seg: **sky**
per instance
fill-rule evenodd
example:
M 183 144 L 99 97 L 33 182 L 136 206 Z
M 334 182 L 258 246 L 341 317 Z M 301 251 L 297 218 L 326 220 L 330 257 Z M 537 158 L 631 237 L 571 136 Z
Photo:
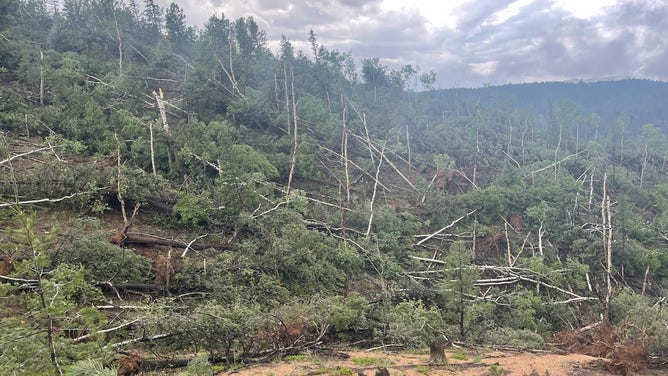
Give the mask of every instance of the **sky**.
M 309 30 L 315 31 L 317 42 L 329 49 L 352 53 L 358 68 L 362 59 L 378 57 L 383 65 L 395 70 L 406 64 L 420 67 L 420 73 L 436 71 L 438 88 L 477 87 L 510 83 L 641 78 L 668 81 L 668 0 L 301 0 L 157 0 L 165 8 L 174 1 L 185 10 L 187 24 L 201 29 L 211 15 L 223 15 L 229 19 L 252 16 L 266 32 L 269 48 L 276 53 L 282 34 L 298 49 L 310 55 Z

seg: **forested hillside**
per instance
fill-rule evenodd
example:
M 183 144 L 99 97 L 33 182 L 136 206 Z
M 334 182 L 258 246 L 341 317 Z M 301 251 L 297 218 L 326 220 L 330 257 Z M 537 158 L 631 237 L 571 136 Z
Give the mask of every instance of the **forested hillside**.
M 438 94 L 444 101 L 453 98 L 471 104 L 479 103 L 488 106 L 513 107 L 530 110 L 540 119 L 548 116 L 554 105 L 561 101 L 575 102 L 581 111 L 598 114 L 606 124 L 614 123 L 621 115 L 625 115 L 635 124 L 642 124 L 651 123 L 662 130 L 666 130 L 668 113 L 664 104 L 664 100 L 668 94 L 668 84 L 664 82 L 647 80 L 631 79 L 624 80 L 591 82 L 547 82 L 498 86 L 479 88 L 460 88 L 441 90 Z
M 623 367 L 640 368 L 668 354 L 668 312 L 664 306 L 668 276 L 668 135 L 663 112 L 647 113 L 667 97 L 660 93 L 651 104 L 640 95 L 629 95 L 627 81 L 577 85 L 589 99 L 540 97 L 522 86 L 446 91 L 434 89 L 435 75 L 411 65 L 391 70 L 378 59 L 361 59 L 319 43 L 316 32 L 303 30 L 312 50 L 298 52 L 285 37 L 278 51 L 268 49 L 266 34 L 253 19 L 213 15 L 201 30 L 190 27 L 177 3 L 164 10 L 150 0 L 141 4 L 96 0 L 64 0 L 59 11 L 43 0 L 0 1 L 0 306 L 0 375 L 113 374 L 141 354 L 146 368 L 189 363 L 194 368 L 263 360 L 335 343 L 367 347 L 427 348 L 433 341 L 542 348 L 578 337 L 579 349 L 610 358 Z M 600 107 L 595 98 L 608 98 L 612 106 Z M 665 83 L 650 83 L 665 93 Z

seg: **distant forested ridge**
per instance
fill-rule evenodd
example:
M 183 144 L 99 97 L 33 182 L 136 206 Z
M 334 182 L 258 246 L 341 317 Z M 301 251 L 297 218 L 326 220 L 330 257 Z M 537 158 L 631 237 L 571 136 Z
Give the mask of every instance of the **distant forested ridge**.
M 611 122 L 621 115 L 627 115 L 636 124 L 644 124 L 651 123 L 663 129 L 667 128 L 668 111 L 664 103 L 668 95 L 668 83 L 659 81 L 636 79 L 589 82 L 582 81 L 576 82 L 549 82 L 501 85 L 478 88 L 458 88 L 437 90 L 437 96 L 445 101 L 460 100 L 472 105 L 478 102 L 487 106 L 501 106 L 519 108 L 532 110 L 537 116 L 544 116 L 549 114 L 551 106 L 557 105 L 560 101 L 568 101 L 576 104 L 580 109 L 597 114 L 606 122 Z
M 637 80 L 591 83 L 543 83 L 472 89 L 435 90 L 436 74 L 413 65 L 391 68 L 378 58 L 361 59 L 320 43 L 316 30 L 303 30 L 308 51 L 300 51 L 284 36 L 277 51 L 269 50 L 266 33 L 251 16 L 231 20 L 223 14 L 212 15 L 200 30 L 188 25 L 183 9 L 175 3 L 164 9 L 153 2 L 85 0 L 0 2 L 0 374 L 34 375 L 128 373 L 179 365 L 191 375 L 341 345 L 425 349 L 431 344 L 459 343 L 541 349 L 557 344 L 568 350 L 609 357 L 613 366 L 625 371 L 640 369 L 668 356 L 668 313 L 665 302 L 668 283 L 668 136 L 665 111 L 666 83 Z

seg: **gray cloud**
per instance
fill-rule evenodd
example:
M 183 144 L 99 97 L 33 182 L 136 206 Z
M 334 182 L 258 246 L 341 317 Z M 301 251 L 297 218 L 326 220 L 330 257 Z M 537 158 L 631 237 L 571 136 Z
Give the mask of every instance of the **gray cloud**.
M 319 41 L 328 48 L 352 53 L 357 61 L 369 57 L 379 57 L 382 63 L 397 68 L 404 64 L 417 64 L 425 71 L 436 70 L 440 87 L 463 86 L 478 86 L 484 83 L 499 84 L 514 82 L 583 79 L 601 79 L 613 77 L 638 77 L 668 80 L 668 42 L 664 41 L 668 30 L 668 9 L 663 1 L 622 0 L 587 19 L 579 18 L 558 6 L 552 1 L 479 0 L 466 2 L 454 9 L 455 26 L 429 25 L 427 17 L 416 10 L 400 11 L 383 9 L 381 0 L 319 0 L 301 1 L 279 0 L 249 0 L 234 2 L 218 0 L 185 0 L 177 3 L 187 12 L 187 23 L 201 27 L 211 15 L 224 13 L 230 19 L 251 16 L 266 30 L 271 46 L 275 47 L 283 34 L 297 47 L 308 54 L 308 30 L 313 29 Z M 511 6 L 516 11 L 503 14 Z M 168 7 L 168 1 L 162 0 L 161 6 Z

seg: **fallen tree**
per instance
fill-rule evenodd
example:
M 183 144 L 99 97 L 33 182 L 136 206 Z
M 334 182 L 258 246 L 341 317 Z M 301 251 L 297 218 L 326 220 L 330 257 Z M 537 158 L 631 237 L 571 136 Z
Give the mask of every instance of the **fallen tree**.
M 219 243 L 189 244 L 178 240 L 161 237 L 155 235 L 132 233 L 126 235 L 126 237 L 122 244 L 125 245 L 161 246 L 167 246 L 182 249 L 204 250 L 208 249 L 223 250 L 228 250 L 231 248 L 229 244 Z

